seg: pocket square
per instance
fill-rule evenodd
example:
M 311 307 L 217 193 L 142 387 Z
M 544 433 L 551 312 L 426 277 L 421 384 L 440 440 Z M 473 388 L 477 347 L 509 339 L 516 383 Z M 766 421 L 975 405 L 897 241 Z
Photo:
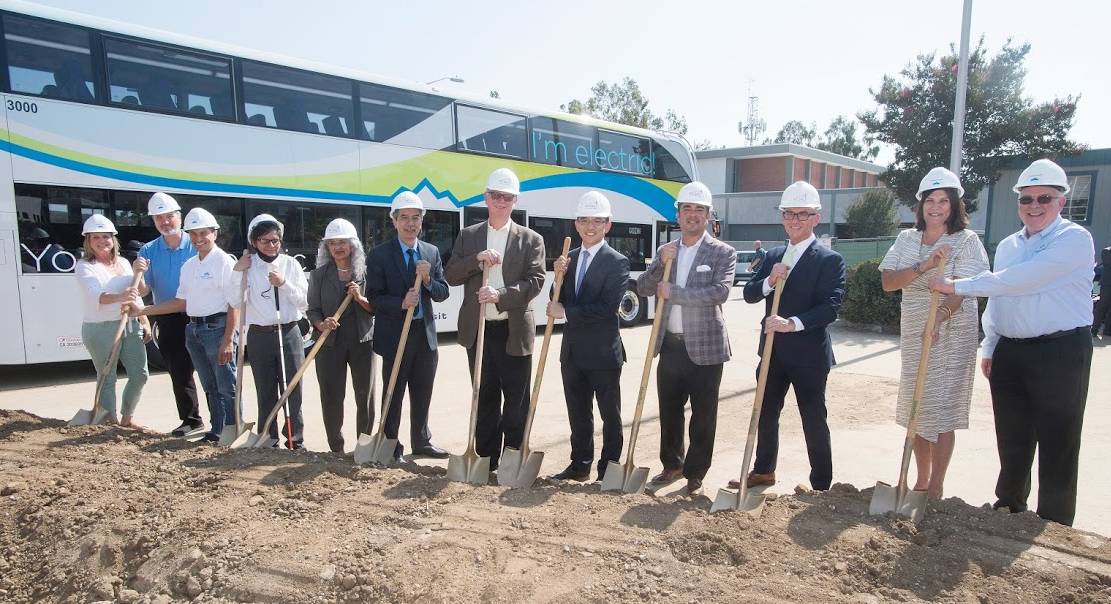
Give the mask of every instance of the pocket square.
M 696 272 L 709 272 L 711 269 L 711 267 L 707 265 L 698 265 L 696 268 Z

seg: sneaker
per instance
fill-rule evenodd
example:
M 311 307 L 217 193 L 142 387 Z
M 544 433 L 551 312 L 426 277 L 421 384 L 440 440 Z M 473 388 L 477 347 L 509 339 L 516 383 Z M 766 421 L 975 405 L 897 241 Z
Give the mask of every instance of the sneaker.
M 183 422 L 180 426 L 176 428 L 171 432 L 171 436 L 176 437 L 184 437 L 195 434 L 203 429 L 203 423 L 198 423 L 196 424 L 188 422 Z
M 206 433 L 199 442 L 212 443 L 214 444 L 219 442 L 219 435 L 214 434 L 210 433 Z

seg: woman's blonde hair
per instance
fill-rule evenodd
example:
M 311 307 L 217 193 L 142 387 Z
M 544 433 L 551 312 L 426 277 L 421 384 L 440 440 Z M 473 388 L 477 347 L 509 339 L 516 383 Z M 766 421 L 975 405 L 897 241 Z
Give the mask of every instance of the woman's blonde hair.
M 90 238 L 94 233 L 91 233 L 84 236 L 82 260 L 83 259 L 89 262 L 96 262 L 96 254 L 91 245 Z M 116 235 L 112 235 L 113 247 L 111 253 L 111 259 L 114 263 L 119 256 L 121 247 Z

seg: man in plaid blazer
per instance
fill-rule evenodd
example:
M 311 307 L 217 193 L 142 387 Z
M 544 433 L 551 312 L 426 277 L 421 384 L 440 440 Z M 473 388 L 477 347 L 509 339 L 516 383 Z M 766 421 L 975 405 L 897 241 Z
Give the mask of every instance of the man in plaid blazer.
M 710 235 L 706 229 L 712 206 L 712 198 L 707 186 L 693 181 L 680 190 L 676 203 L 681 239 L 661 246 L 652 263 L 637 279 L 640 295 L 655 295 L 667 300 L 661 320 L 661 329 L 654 346 L 654 353 L 659 355 L 657 378 L 661 431 L 660 457 L 664 470 L 652 480 L 656 483 L 669 483 L 683 477 L 687 478 L 686 495 L 693 496 L 700 494 L 704 477 L 710 467 L 715 437 L 719 387 L 724 363 L 731 357 L 731 347 L 720 306 L 727 300 L 733 282 L 736 258 L 735 249 Z M 684 407 L 689 398 L 691 405 L 690 443 L 684 456 Z M 667 281 L 663 281 L 663 265 L 669 259 L 673 260 L 671 273 Z

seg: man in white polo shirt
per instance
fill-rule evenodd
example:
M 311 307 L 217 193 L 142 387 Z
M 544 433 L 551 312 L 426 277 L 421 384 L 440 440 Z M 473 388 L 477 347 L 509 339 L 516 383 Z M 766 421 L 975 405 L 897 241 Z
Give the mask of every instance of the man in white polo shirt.
M 186 328 L 186 346 L 206 394 L 211 418 L 211 427 L 202 439 L 207 442 L 217 442 L 224 425 L 236 421 L 233 408 L 236 369 L 234 354 L 237 319 L 237 309 L 229 303 L 226 292 L 233 275 L 234 259 L 216 245 L 216 239 L 219 227 L 214 216 L 202 208 L 193 208 L 185 218 L 184 227 L 197 254 L 182 265 L 178 288 L 174 299 L 144 308 L 133 314 L 160 315 L 185 312 L 189 322 Z

